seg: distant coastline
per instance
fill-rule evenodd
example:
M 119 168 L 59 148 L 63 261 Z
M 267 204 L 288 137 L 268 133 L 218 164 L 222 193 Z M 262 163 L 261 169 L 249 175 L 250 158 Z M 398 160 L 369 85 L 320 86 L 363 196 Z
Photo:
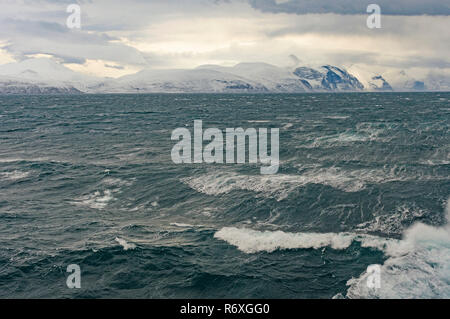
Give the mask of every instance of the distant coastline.
M 326 65 L 315 67 L 304 66 L 293 68 L 284 68 L 265 63 L 240 63 L 232 67 L 226 67 L 215 65 L 206 65 L 191 69 L 146 69 L 130 75 L 126 75 L 118 78 L 105 78 L 95 77 L 76 72 L 49 58 L 37 58 L 0 65 L 0 94 L 75 94 L 92 93 L 96 94 L 129 93 L 204 93 L 324 93 L 369 92 L 446 92 L 450 91 L 450 79 L 416 79 L 411 77 L 404 71 L 394 74 L 383 75 L 359 70 L 353 67 L 351 72 L 341 67 Z

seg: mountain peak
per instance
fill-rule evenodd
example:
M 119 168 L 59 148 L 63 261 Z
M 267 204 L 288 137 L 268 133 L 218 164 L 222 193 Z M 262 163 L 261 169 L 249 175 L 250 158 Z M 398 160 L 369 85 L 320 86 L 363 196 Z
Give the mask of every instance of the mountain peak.
M 450 86 L 450 79 L 437 75 L 423 79 L 416 79 L 408 75 L 403 71 L 394 71 L 381 74 L 357 65 L 352 65 L 349 70 L 342 67 L 326 64 L 319 66 L 302 65 L 293 70 L 262 62 L 243 62 L 230 67 L 210 64 L 202 65 L 193 69 L 145 69 L 134 74 L 127 75 L 117 79 L 97 78 L 81 74 L 72 70 L 52 59 L 46 58 L 33 58 L 14 63 L 0 65 L 0 88 L 5 85 L 10 88 L 6 92 L 23 91 L 21 87 L 33 86 L 32 92 L 39 91 L 33 87 L 39 86 L 57 88 L 75 88 L 82 92 L 99 93 L 120 93 L 143 92 L 149 93 L 164 92 L 191 93 L 189 92 L 214 93 L 226 92 L 233 93 L 271 92 L 277 93 L 324 92 L 349 92 L 366 90 L 373 91 L 391 91 L 438 90 L 442 89 L 447 90 Z

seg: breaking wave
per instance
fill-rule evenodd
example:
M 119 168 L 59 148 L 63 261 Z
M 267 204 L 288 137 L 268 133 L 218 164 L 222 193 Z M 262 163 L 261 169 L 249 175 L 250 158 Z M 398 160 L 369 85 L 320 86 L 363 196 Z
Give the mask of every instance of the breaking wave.
M 426 218 L 435 224 L 440 223 L 442 219 L 426 210 L 415 206 L 403 205 L 396 208 L 392 214 L 377 216 L 371 221 L 357 225 L 357 230 L 366 233 L 381 233 L 390 236 L 401 236 L 409 226 L 422 219 Z
M 288 233 L 281 231 L 259 231 L 246 228 L 225 227 L 215 233 L 214 237 L 227 242 L 236 247 L 243 252 L 247 253 L 268 252 L 273 252 L 277 250 L 296 249 L 317 249 L 326 247 L 330 247 L 337 250 L 342 250 L 347 248 L 354 242 L 360 242 L 363 247 L 369 247 L 381 249 L 385 249 L 387 244 L 396 240 L 390 239 L 386 239 L 376 236 L 351 233 Z
M 380 237 L 366 234 L 348 233 L 288 233 L 281 231 L 259 231 L 245 228 L 225 227 L 215 233 L 214 237 L 227 242 L 245 253 L 251 254 L 259 252 L 273 252 L 277 250 L 298 249 L 319 249 L 327 246 L 337 250 L 347 249 L 353 242 L 359 242 L 361 247 L 377 249 L 383 252 L 387 259 L 381 267 L 381 289 L 368 288 L 367 282 L 369 274 L 364 272 L 359 278 L 352 278 L 347 283 L 348 287 L 347 298 L 450 298 L 450 198 L 446 207 L 447 224 L 441 227 L 435 227 L 420 223 L 416 223 L 405 231 L 402 240 Z
M 444 298 L 450 298 L 450 198 L 446 207 L 447 224 L 441 227 L 433 227 L 422 223 L 418 223 L 407 229 L 402 240 L 396 245 L 387 248 L 386 253 L 389 257 L 381 267 L 381 289 L 369 289 L 367 285 L 368 273 L 364 273 L 358 278 L 353 278 L 346 283 L 349 287 L 347 294 L 348 298 Z
M 124 250 L 132 250 L 136 248 L 136 245 L 132 243 L 128 243 L 126 240 L 116 237 L 115 240 L 118 244 L 122 246 Z
M 72 203 L 78 206 L 83 206 L 88 207 L 94 209 L 102 210 L 106 208 L 109 203 L 115 200 L 114 194 L 121 192 L 121 187 L 127 187 L 131 186 L 134 182 L 134 180 L 124 180 L 119 178 L 107 177 L 100 182 L 99 187 L 104 189 L 97 190 L 94 192 L 80 197 L 76 199 Z
M 94 193 L 82 196 L 74 201 L 73 203 L 76 205 L 81 206 L 86 206 L 93 209 L 97 209 L 101 210 L 105 208 L 114 198 L 112 194 L 112 191 L 107 189 L 108 190 L 100 191 L 95 191 Z
M 315 136 L 312 140 L 304 146 L 308 148 L 315 148 L 320 147 L 325 148 L 349 145 L 356 142 L 369 142 L 378 141 L 385 142 L 393 138 L 387 134 L 394 126 L 391 124 L 369 123 L 360 123 L 353 129 L 349 129 L 343 132 L 337 133 L 336 134 Z

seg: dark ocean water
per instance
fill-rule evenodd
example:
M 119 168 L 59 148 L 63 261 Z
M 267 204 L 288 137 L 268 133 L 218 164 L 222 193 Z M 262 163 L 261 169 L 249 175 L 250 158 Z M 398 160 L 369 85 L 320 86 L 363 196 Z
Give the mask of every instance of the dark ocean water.
M 450 297 L 450 227 L 446 225 L 446 203 L 450 194 L 450 93 L 373 94 L 229 95 L 117 95 L 37 96 L 0 96 L 0 297 L 65 298 L 107 297 L 142 298 L 255 298 L 410 297 Z M 170 139 L 172 130 L 179 127 L 192 128 L 195 119 L 203 120 L 204 127 L 280 128 L 280 169 L 277 175 L 262 176 L 257 165 L 172 164 L 170 154 L 174 142 Z M 382 264 L 381 289 L 367 289 L 365 270 L 371 264 Z M 68 289 L 66 285 L 66 266 L 78 263 L 82 273 L 82 289 Z

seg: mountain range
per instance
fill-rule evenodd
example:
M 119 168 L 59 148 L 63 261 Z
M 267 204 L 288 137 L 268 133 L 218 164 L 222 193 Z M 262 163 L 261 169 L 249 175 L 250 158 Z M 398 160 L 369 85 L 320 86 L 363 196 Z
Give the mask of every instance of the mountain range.
M 0 65 L 0 94 L 48 94 L 113 93 L 271 93 L 333 92 L 395 91 L 450 91 L 450 78 L 443 76 L 428 76 L 424 79 L 417 79 L 410 76 L 404 71 L 394 72 L 384 75 L 352 67 L 350 71 L 341 67 L 326 65 L 316 67 L 304 66 L 288 69 L 265 63 L 241 63 L 231 67 L 227 67 L 216 65 L 205 65 L 192 69 L 145 69 L 134 74 L 124 76 L 115 79 L 90 76 L 76 72 L 49 58 L 37 58 Z

